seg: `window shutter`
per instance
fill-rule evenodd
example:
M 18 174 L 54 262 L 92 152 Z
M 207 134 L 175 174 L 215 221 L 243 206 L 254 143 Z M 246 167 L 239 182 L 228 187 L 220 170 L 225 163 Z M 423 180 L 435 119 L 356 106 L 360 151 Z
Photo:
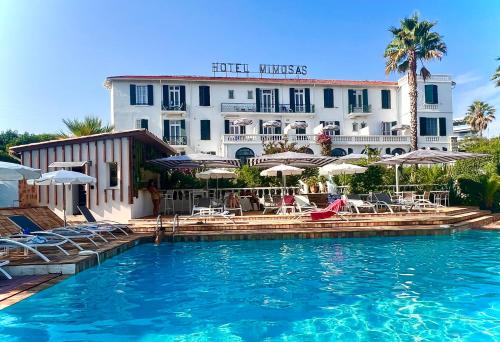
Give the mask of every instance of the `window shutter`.
M 320 121 L 320 126 L 321 124 L 324 128 L 325 125 L 325 121 Z
M 334 102 L 333 93 L 333 89 L 329 88 L 325 88 L 324 91 L 324 108 L 334 108 Z
M 185 120 L 180 120 L 180 133 L 181 137 L 186 137 L 186 125 Z
M 353 153 L 353 149 L 352 148 L 348 148 L 348 154 L 352 154 Z
M 425 103 L 428 104 L 432 104 L 433 102 L 433 89 L 432 85 L 425 85 Z
M 261 108 L 261 90 L 260 88 L 256 88 L 256 112 L 260 112 Z
M 147 86 L 148 92 L 148 104 L 149 106 L 153 106 L 154 102 L 153 85 L 149 85 Z
M 224 120 L 224 124 L 225 134 L 229 134 L 229 120 Z
M 263 120 L 259 120 L 259 134 L 263 134 Z
M 164 110 L 169 108 L 169 98 L 168 85 L 163 85 L 162 90 L 163 88 L 162 101 L 162 106 Z
M 209 86 L 199 86 L 199 105 L 202 106 L 210 106 L 210 90 Z
M 393 121 L 392 123 L 391 121 L 391 127 L 395 126 L 397 123 L 397 121 Z M 397 135 L 397 131 L 392 131 L 391 129 L 391 135 Z
M 276 127 L 275 130 L 275 134 L 281 134 L 282 130 L 282 127 L 280 126 L 278 127 Z M 275 120 L 277 121 L 281 123 L 281 120 Z
M 348 101 L 349 111 L 353 110 L 352 109 L 355 105 L 356 100 L 355 98 L 355 94 L 353 89 L 349 89 L 348 92 Z
M 363 111 L 368 111 L 368 91 L 367 89 L 363 89 L 362 91 L 363 103 Z
M 210 106 L 211 104 L 210 90 L 210 86 L 206 86 L 205 91 L 205 104 L 206 106 Z
M 186 97 L 185 86 L 180 86 L 180 98 L 181 110 L 185 111 L 186 109 Z
M 334 121 L 334 124 L 338 126 L 339 128 L 339 130 L 334 131 L 334 135 L 339 135 L 341 134 L 340 129 L 340 122 L 338 121 Z
M 390 148 L 386 148 L 385 151 L 386 154 L 391 154 L 391 152 Z
M 164 120 L 163 123 L 163 137 L 164 141 L 168 141 L 170 138 L 170 130 L 169 132 L 170 127 L 169 120 Z
M 134 84 L 130 84 L 130 105 L 136 105 L 136 86 Z
M 426 119 L 425 117 L 421 117 L 419 118 L 420 132 L 420 136 L 425 136 L 427 135 L 426 128 Z
M 240 134 L 246 134 L 246 126 L 241 126 L 240 129 Z
M 382 109 L 389 109 L 391 108 L 390 103 L 390 91 L 388 90 L 383 90 L 381 91 L 382 99 Z
M 310 113 L 311 111 L 310 91 L 310 88 L 305 88 L 305 109 L 306 113 Z
M 391 107 L 391 92 L 392 91 L 388 90 L 386 92 L 387 96 L 386 94 L 387 98 L 387 109 L 390 109 Z
M 278 113 L 280 112 L 279 94 L 279 89 L 274 89 L 274 94 L 275 108 L 275 112 Z
M 438 104 L 438 89 L 437 85 L 433 85 L 432 87 L 433 93 L 433 104 Z
M 290 102 L 290 110 L 291 112 L 295 112 L 295 90 L 294 88 L 290 88 L 289 90 Z
M 141 119 L 140 122 L 141 126 L 140 127 L 144 129 L 148 129 L 148 120 L 146 119 Z
M 200 139 L 203 140 L 210 140 L 210 120 L 200 120 Z
M 439 119 L 439 135 L 442 136 L 446 136 L 446 118 L 442 117 L 440 118 Z

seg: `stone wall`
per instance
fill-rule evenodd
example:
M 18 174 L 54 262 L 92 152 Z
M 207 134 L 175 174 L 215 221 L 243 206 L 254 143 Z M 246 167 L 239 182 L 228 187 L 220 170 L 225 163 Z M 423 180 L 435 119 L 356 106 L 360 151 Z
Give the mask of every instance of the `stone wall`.
M 38 195 L 37 186 L 33 185 L 28 185 L 26 181 L 22 180 L 23 181 L 19 181 L 19 207 L 24 208 L 37 206 L 38 204 Z

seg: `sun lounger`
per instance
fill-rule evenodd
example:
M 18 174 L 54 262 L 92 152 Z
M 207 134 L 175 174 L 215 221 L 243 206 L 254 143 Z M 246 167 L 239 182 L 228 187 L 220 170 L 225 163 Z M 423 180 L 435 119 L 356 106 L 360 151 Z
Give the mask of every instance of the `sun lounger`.
M 360 208 L 362 209 L 366 209 L 373 210 L 374 213 L 377 213 L 376 206 L 373 204 L 367 201 L 362 200 L 360 196 L 356 194 L 351 194 L 347 196 L 347 204 L 350 208 L 354 208 L 357 213 L 360 213 Z
M 96 246 L 98 246 L 94 240 L 97 236 L 106 242 L 108 241 L 98 234 L 90 230 L 91 226 L 79 226 L 72 230 L 71 226 L 65 227 L 60 227 L 52 229 L 44 230 L 30 218 L 24 215 L 12 215 L 7 218 L 20 229 L 20 233 L 31 235 L 50 235 L 66 239 L 80 250 L 84 249 L 77 243 L 73 240 L 81 240 L 83 239 L 92 242 Z
M 1 267 L 8 265 L 9 264 L 9 260 L 0 260 L 0 272 L 3 273 L 6 278 L 10 280 L 13 277 L 6 271 Z
M 128 236 L 129 235 L 126 231 L 126 229 L 130 229 L 127 224 L 122 224 L 118 222 L 114 221 L 106 220 L 97 221 L 89 209 L 85 206 L 78 206 L 80 213 L 84 216 L 86 220 L 90 225 L 89 227 L 95 231 L 106 232 L 116 238 L 116 237 L 112 232 L 119 231 Z M 97 226 L 97 228 L 94 227 Z
M 282 202 L 281 198 L 277 196 L 273 197 L 270 195 L 264 195 L 264 196 L 261 202 L 264 208 L 263 210 L 263 214 L 266 214 L 267 211 L 273 211 L 278 210 L 281 206 Z
M 52 237 L 48 237 L 32 235 L 19 234 L 0 238 L 0 247 L 7 251 L 7 252 L 12 249 L 23 249 L 26 251 L 30 251 L 40 257 L 44 261 L 48 262 L 51 260 L 49 258 L 39 251 L 38 252 L 37 248 L 56 248 L 60 251 L 66 255 L 70 254 L 63 248 L 61 246 L 67 243 L 67 239 L 64 239 Z
M 207 209 L 208 209 L 221 212 L 224 211 L 224 207 L 225 206 L 221 205 L 211 198 L 205 197 L 203 197 L 198 199 L 197 203 L 193 206 L 191 214 L 194 215 L 198 213 Z
M 303 195 L 296 195 L 294 196 L 295 200 L 295 205 L 297 209 L 299 212 L 303 212 L 317 210 L 317 206 L 314 202 L 310 202 L 308 198 L 309 197 L 307 197 Z
M 242 211 L 243 213 L 243 210 L 241 204 L 241 202 L 238 207 L 229 207 L 228 198 L 226 198 L 224 202 L 224 211 L 239 213 L 240 216 L 243 216 Z
M 371 203 L 372 203 L 379 207 L 386 207 L 391 213 L 395 213 L 394 212 L 393 208 L 397 210 L 402 210 L 406 209 L 409 212 L 412 206 L 410 205 L 405 204 L 393 201 L 389 195 L 390 194 L 384 193 L 374 193 L 373 196 L 374 198 Z
M 348 221 L 344 216 L 339 213 L 340 209 L 345 205 L 345 201 L 342 199 L 338 199 L 333 202 L 329 204 L 326 208 L 317 210 L 310 213 L 311 219 L 313 220 L 317 220 L 326 219 L 331 217 L 335 215 L 339 216 L 342 219 Z

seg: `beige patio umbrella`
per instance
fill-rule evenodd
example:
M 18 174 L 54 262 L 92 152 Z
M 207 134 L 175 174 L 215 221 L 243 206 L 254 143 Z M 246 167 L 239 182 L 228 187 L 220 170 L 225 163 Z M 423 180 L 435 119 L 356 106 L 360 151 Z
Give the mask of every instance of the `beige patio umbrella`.
M 207 180 L 207 190 L 208 188 L 208 180 L 212 179 L 216 179 L 216 195 L 218 198 L 218 180 L 221 179 L 229 179 L 236 178 L 237 175 L 234 172 L 223 169 L 210 169 L 205 171 L 197 173 L 196 176 L 197 178 Z
M 278 176 L 280 173 L 282 176 L 282 181 L 284 192 L 286 188 L 286 176 L 291 175 L 300 175 L 304 171 L 303 169 L 288 165 L 283 164 L 279 164 L 268 169 L 261 171 L 260 175 L 269 177 L 272 176 Z
M 336 164 L 332 163 L 324 166 L 319 169 L 319 174 L 325 176 L 342 175 L 343 179 L 343 183 L 345 183 L 345 175 L 349 174 L 353 174 L 364 173 L 368 168 L 356 165 L 344 163 L 340 164 Z M 346 184 L 341 184 L 344 185 Z

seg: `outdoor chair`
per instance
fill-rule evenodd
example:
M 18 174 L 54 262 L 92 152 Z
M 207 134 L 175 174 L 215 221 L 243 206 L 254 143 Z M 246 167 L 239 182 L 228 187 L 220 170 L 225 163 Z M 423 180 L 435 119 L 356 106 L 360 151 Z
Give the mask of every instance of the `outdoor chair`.
M 121 232 L 128 236 L 129 234 L 125 230 L 130 229 L 127 224 L 122 224 L 118 222 L 114 221 L 106 220 L 97 221 L 89 209 L 85 206 L 78 206 L 78 209 L 83 216 L 84 216 L 86 220 L 89 224 L 89 229 L 98 233 L 102 233 L 106 232 L 116 238 L 116 237 L 113 233 L 117 231 Z
M 377 213 L 376 207 L 377 206 L 372 203 L 365 201 L 361 199 L 360 195 L 356 194 L 351 194 L 346 196 L 347 205 L 351 210 L 351 212 L 353 207 L 356 212 L 356 213 L 360 213 L 360 209 L 367 209 L 371 210 L 375 213 Z
M 278 210 L 281 206 L 281 201 L 282 203 L 281 197 L 277 196 L 272 196 L 268 194 L 267 194 L 262 198 L 261 199 L 261 203 L 264 208 L 263 210 L 263 214 L 266 214 L 267 211 L 273 211 Z
M 386 207 L 391 213 L 395 213 L 393 209 L 397 210 L 401 210 L 406 209 L 409 213 L 408 205 L 403 204 L 396 202 L 393 201 L 389 195 L 390 194 L 384 193 L 373 193 L 373 198 L 371 203 L 375 205 L 380 208 L 381 207 Z
M 207 209 L 215 211 L 222 212 L 224 211 L 224 206 L 216 201 L 210 198 L 206 197 L 201 197 L 193 207 L 191 213 L 192 217 L 198 213 L 203 210 L 207 210 Z
M 301 212 L 313 210 L 318 210 L 317 206 L 314 202 L 310 202 L 308 197 L 304 195 L 294 195 L 295 201 L 295 205 L 298 211 Z
M 340 213 L 340 209 L 345 205 L 345 200 L 341 199 L 337 199 L 331 203 L 325 208 L 310 212 L 310 216 L 312 220 L 320 220 L 329 218 L 335 215 L 339 217 L 339 218 L 343 220 L 348 221 L 349 220 Z
M 2 268 L 2 267 L 7 265 L 11 262 L 8 260 L 0 260 L 0 272 L 3 273 L 6 278 L 10 280 L 12 277 L 9 273 Z
M 229 197 L 226 197 L 224 200 L 224 211 L 239 213 L 240 216 L 243 216 L 242 211 L 243 213 L 243 209 L 241 205 L 241 201 L 240 201 L 238 206 L 236 207 L 230 207 L 228 201 L 229 203 Z

